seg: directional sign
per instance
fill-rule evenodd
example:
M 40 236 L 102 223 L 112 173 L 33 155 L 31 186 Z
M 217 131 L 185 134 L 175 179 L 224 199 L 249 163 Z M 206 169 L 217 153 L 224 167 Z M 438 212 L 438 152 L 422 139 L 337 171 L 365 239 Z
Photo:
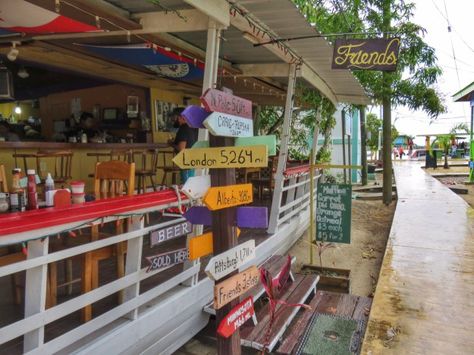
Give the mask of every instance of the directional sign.
M 259 269 L 255 266 L 251 266 L 251 267 L 242 272 L 227 279 L 214 286 L 214 309 L 218 309 L 244 294 L 260 282 L 260 274 Z
M 230 336 L 248 320 L 255 316 L 254 306 L 252 297 L 249 296 L 231 310 L 221 321 L 217 329 L 217 333 L 222 337 L 227 338 Z
M 211 259 L 205 269 L 206 274 L 213 280 L 218 280 L 236 270 L 242 265 L 248 261 L 252 260 L 255 256 L 255 241 L 252 239 L 236 246 L 212 258 Z
M 207 192 L 203 199 L 203 203 L 212 211 L 218 210 L 226 208 L 233 207 L 253 202 L 253 188 L 252 184 L 237 184 L 239 185 L 234 185 L 215 187 L 211 187 Z
M 199 106 L 193 105 L 192 105 L 185 108 L 181 115 L 183 116 L 188 124 L 191 128 L 205 128 L 203 125 L 203 121 L 209 116 L 209 112 L 208 112 L 203 108 Z
M 153 246 L 164 242 L 181 236 L 192 232 L 192 225 L 187 221 L 185 221 L 168 227 L 153 231 L 150 234 L 150 245 Z
M 203 175 L 197 176 L 189 177 L 181 189 L 181 191 L 185 194 L 191 199 L 198 199 L 202 198 L 207 191 L 211 185 L 211 180 L 209 175 Z
M 246 99 L 231 95 L 232 94 L 225 93 L 216 89 L 208 89 L 201 98 L 201 102 L 205 107 L 207 111 L 214 111 L 226 113 L 234 115 L 251 119 L 252 117 L 252 102 Z
M 215 136 L 236 137 L 253 137 L 253 121 L 250 119 L 237 116 L 225 113 L 214 112 L 205 119 L 203 123 L 206 128 Z
M 236 225 L 241 228 L 268 228 L 268 207 L 261 207 L 245 206 L 236 208 Z M 193 206 L 184 213 L 184 217 L 192 224 L 199 224 L 207 226 L 212 226 L 212 212 L 205 206 Z
M 148 272 L 164 268 L 178 264 L 188 260 L 188 252 L 187 248 L 183 248 L 177 250 L 157 255 L 153 256 L 146 257 L 146 259 L 150 264 L 146 272 Z
M 182 169 L 207 168 L 233 168 L 256 167 L 266 167 L 268 164 L 268 153 L 267 146 L 261 145 L 256 146 L 238 147 L 227 147 L 205 148 L 185 149 L 181 151 L 173 158 L 173 162 Z
M 274 156 L 277 154 L 276 149 L 276 135 L 268 135 L 266 136 L 242 137 L 235 139 L 235 146 L 245 146 L 262 145 L 266 145 L 268 148 L 268 156 Z M 197 141 L 191 148 L 209 148 L 209 141 Z
M 275 156 L 276 154 L 276 136 L 274 135 L 267 135 L 265 136 L 243 137 L 237 138 L 236 137 L 234 146 L 245 146 L 262 145 L 266 145 L 268 148 L 268 155 L 271 156 Z
M 212 232 L 209 232 L 196 237 L 192 237 L 189 241 L 189 259 L 194 260 L 199 258 L 213 253 L 213 236 Z M 241 232 L 237 227 L 237 236 L 239 236 Z
M 267 207 L 238 207 L 236 213 L 237 221 L 237 225 L 242 228 L 268 228 L 268 211 Z

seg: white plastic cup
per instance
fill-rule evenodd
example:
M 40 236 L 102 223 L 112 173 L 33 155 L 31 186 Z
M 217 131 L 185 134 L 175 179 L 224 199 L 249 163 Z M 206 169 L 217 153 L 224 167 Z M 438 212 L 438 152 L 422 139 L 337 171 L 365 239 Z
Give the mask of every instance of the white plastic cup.
M 72 194 L 82 194 L 84 193 L 85 183 L 82 181 L 73 181 L 69 184 L 71 185 Z

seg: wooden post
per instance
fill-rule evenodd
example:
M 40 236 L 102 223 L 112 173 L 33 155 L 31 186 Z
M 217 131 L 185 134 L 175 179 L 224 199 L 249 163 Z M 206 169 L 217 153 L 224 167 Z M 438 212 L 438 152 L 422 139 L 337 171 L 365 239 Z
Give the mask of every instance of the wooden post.
M 361 182 L 363 186 L 367 185 L 368 176 L 367 173 L 367 141 L 365 121 L 366 120 L 365 115 L 365 106 L 361 106 L 359 107 L 360 113 L 360 126 L 361 148 L 361 163 L 362 167 L 361 176 Z
M 345 145 L 346 127 L 345 116 L 345 112 L 344 108 L 341 112 L 342 128 L 342 152 L 343 164 L 341 165 L 346 165 L 346 158 Z M 346 180 L 347 177 L 346 170 L 344 167 L 343 171 L 344 183 L 348 182 Z
M 290 64 L 289 73 L 287 93 L 284 116 L 283 129 L 281 137 L 280 152 L 279 150 L 278 164 L 275 177 L 275 189 L 273 194 L 268 231 L 268 233 L 272 234 L 276 232 L 278 225 L 279 214 L 283 192 L 284 175 L 283 174 L 286 168 L 287 157 L 288 153 L 288 147 L 290 132 L 290 127 L 293 109 L 293 103 L 297 68 L 296 64 Z
M 25 291 L 25 318 L 45 311 L 47 284 L 47 263 L 39 266 L 26 270 Z M 24 336 L 23 352 L 26 353 L 40 346 L 44 343 L 44 326 L 42 326 L 37 329 L 27 333 Z M 49 238 L 45 238 L 44 240 L 35 240 L 28 242 L 28 255 L 27 259 L 31 259 L 47 255 L 48 253 Z
M 126 265 L 125 274 L 128 275 L 137 272 L 141 269 L 143 242 L 143 235 L 130 240 L 127 243 Z M 140 280 L 124 290 L 124 297 L 123 302 L 126 302 L 134 298 L 139 296 L 139 290 Z M 144 225 L 144 218 L 140 216 L 132 216 L 127 226 L 127 232 L 143 229 Z M 124 317 L 133 320 L 138 319 L 138 307 Z
M 215 256 L 237 245 L 237 238 L 236 231 L 233 225 L 235 214 L 235 208 L 228 208 L 212 212 L 213 250 Z M 236 331 L 228 338 L 224 338 L 217 334 L 217 353 L 223 355 L 237 355 L 241 353 L 240 336 L 240 332 Z M 211 186 L 222 186 L 233 185 L 236 183 L 235 174 L 235 169 L 210 169 L 211 179 Z M 240 300 L 236 299 L 216 311 L 216 324 L 219 324 Z M 233 146 L 234 140 L 233 138 L 218 137 L 210 135 L 210 147 L 227 146 Z M 220 282 L 238 273 L 237 270 L 227 276 L 219 280 Z
M 214 87 L 217 79 L 219 50 L 220 46 L 219 35 L 220 37 L 220 31 L 215 21 L 209 20 L 207 35 L 206 52 L 204 75 L 203 81 L 202 94 L 208 89 Z M 198 225 L 193 228 L 193 233 L 187 237 L 187 247 L 189 247 L 189 243 L 192 237 L 200 235 L 203 233 L 203 229 L 202 225 Z M 199 129 L 198 136 L 198 141 L 207 141 L 209 138 L 208 129 Z M 184 285 L 191 286 L 196 285 L 198 281 L 198 273 L 189 280 L 183 282 Z M 184 264 L 184 270 L 194 266 L 200 262 L 199 259 L 191 261 L 186 261 Z M 207 169 L 196 169 L 196 176 L 204 175 L 207 174 Z

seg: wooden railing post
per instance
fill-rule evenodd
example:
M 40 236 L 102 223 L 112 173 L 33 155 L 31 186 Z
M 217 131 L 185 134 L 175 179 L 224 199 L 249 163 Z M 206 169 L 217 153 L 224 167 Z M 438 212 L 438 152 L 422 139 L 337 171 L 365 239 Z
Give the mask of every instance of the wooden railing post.
M 139 236 L 139 237 L 132 239 L 127 242 L 127 249 L 126 260 L 125 275 L 128 275 L 137 272 L 141 269 L 143 242 L 143 236 Z M 139 289 L 140 281 L 137 281 L 134 285 L 127 287 L 124 291 L 123 303 L 129 300 L 139 296 Z M 144 218 L 141 216 L 134 216 L 130 218 L 127 232 L 143 229 L 144 227 Z M 138 310 L 137 308 L 125 317 L 132 320 L 138 319 Z
M 47 264 L 44 264 L 37 267 L 26 270 L 25 291 L 25 318 L 44 311 L 45 309 L 47 289 Z M 44 343 L 44 326 L 42 326 L 37 329 L 25 334 L 24 337 L 23 352 L 28 352 L 40 346 Z M 31 259 L 49 254 L 48 253 L 49 237 L 42 240 L 39 239 L 28 242 L 27 251 L 28 249 L 28 255 L 27 259 Z

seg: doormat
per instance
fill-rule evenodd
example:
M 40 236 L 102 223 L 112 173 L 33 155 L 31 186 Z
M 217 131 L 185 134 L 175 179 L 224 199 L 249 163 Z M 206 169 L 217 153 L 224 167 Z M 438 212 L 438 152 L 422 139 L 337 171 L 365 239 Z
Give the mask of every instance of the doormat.
M 316 314 L 308 327 L 297 350 L 297 355 L 348 355 L 359 354 L 362 337 L 365 324 L 362 320 L 355 320 L 347 318 L 324 314 Z

